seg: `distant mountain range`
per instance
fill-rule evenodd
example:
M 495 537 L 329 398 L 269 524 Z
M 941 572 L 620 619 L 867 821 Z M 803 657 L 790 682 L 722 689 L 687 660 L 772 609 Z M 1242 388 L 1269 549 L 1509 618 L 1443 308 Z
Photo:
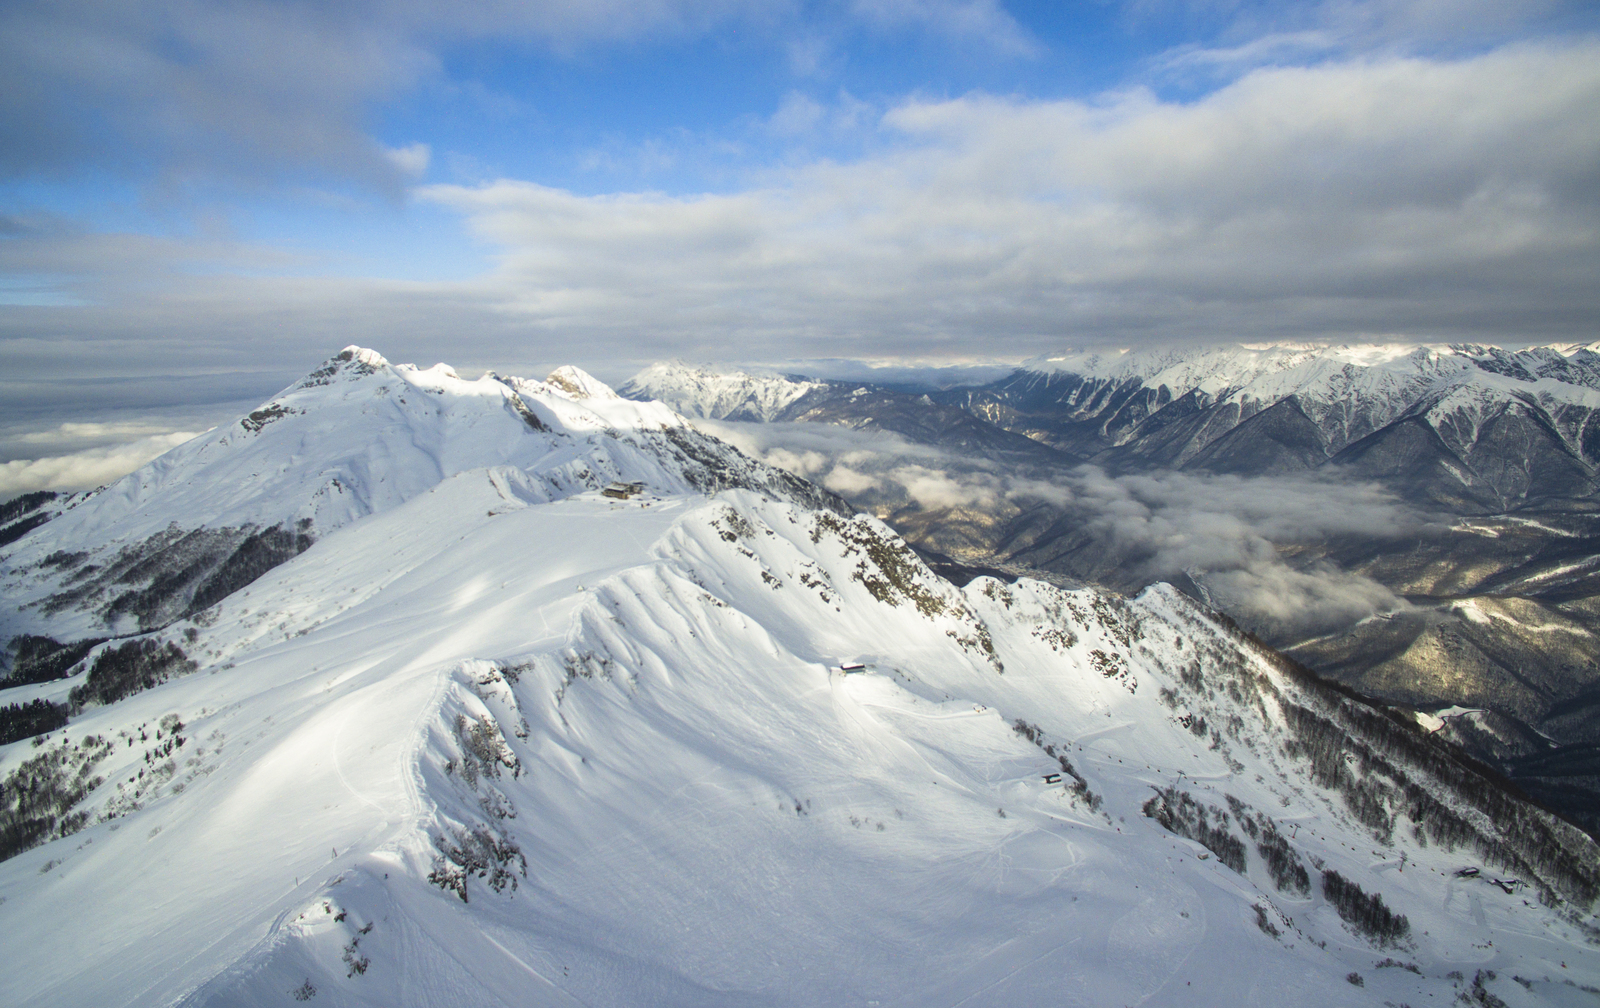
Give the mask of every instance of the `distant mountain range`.
M 855 382 L 696 368 L 680 364 L 655 364 L 617 388 L 624 398 L 661 401 L 687 417 L 742 422 L 775 423 L 824 423 L 898 434 L 915 443 L 928 444 L 953 452 L 1050 464 L 1078 463 L 1082 458 L 974 415 L 958 402 L 945 402 L 950 393 L 908 393 L 891 388 Z
M 1590 346 L 1509 351 L 1484 346 L 1388 347 L 1240 347 L 1066 357 L 1032 362 L 1021 371 L 988 387 L 940 394 L 938 399 L 1118 472 L 1158 467 L 1240 474 L 1277 474 L 1336 466 L 1353 478 L 1378 480 L 1407 500 L 1464 513 L 1493 513 L 1540 506 L 1568 507 L 1594 498 L 1600 454 L 1600 356 Z
M 1263 347 L 1236 346 L 1067 356 L 1030 361 L 1006 378 L 984 386 L 913 395 L 856 383 L 729 372 L 671 364 L 653 366 L 618 388 L 625 397 L 658 399 L 690 417 L 761 422 L 805 420 L 856 425 L 865 421 L 944 448 L 973 450 L 1018 449 L 946 410 L 950 408 L 1112 472 L 1165 468 L 1248 475 L 1300 472 L 1333 465 L 1355 478 L 1378 480 L 1408 500 L 1466 513 L 1491 513 L 1592 500 L 1600 467 L 1600 344 L 1511 351 L 1485 346 Z
M 1377 581 L 1411 605 L 1326 634 L 1261 623 L 1254 627 L 1310 665 L 1372 695 L 1416 707 L 1468 706 L 1493 712 L 1453 719 L 1444 728 L 1548 802 L 1600 829 L 1600 368 L 1600 343 L 1510 350 L 1486 346 L 1218 346 L 1066 355 L 1029 361 L 1009 376 L 982 386 L 912 394 L 854 384 L 657 364 L 622 387 L 624 394 L 663 401 L 687 416 L 730 420 L 807 421 L 889 432 L 947 453 L 950 473 L 1003 470 L 1021 479 L 1069 484 L 1074 465 L 1087 462 L 1112 477 L 1174 472 L 1223 479 L 1313 478 L 1342 485 L 1373 484 L 1419 517 L 1415 535 L 1345 533 L 1283 545 L 1283 561 L 1307 570 L 1323 564 Z M 983 505 L 932 506 L 874 489 L 847 495 L 882 516 L 920 547 L 978 569 L 1031 569 L 1133 592 L 1151 579 L 1082 504 L 1008 497 Z M 1201 568 L 1162 574 L 1197 597 L 1216 604 Z

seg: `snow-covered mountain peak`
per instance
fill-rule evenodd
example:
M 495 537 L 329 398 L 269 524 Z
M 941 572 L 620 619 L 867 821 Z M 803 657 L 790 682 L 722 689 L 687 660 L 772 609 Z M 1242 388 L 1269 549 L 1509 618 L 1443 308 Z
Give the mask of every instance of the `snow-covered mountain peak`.
M 444 377 L 452 378 L 457 380 L 461 380 L 460 376 L 452 366 L 443 362 L 439 362 L 428 368 L 416 368 L 420 373 L 435 372 Z M 404 367 L 412 367 L 412 365 L 401 365 Z
M 827 383 L 795 379 L 772 373 L 689 365 L 679 361 L 655 363 L 622 385 L 618 390 L 623 396 L 663 401 L 685 416 L 708 419 L 747 420 L 770 422 L 792 404 L 810 392 L 828 387 Z
M 1352 366 L 1359 369 L 1376 368 L 1414 374 L 1433 370 L 1458 353 L 1449 347 L 1400 343 L 1361 345 L 1283 344 L 1223 344 L 1068 353 L 1023 362 L 1022 370 L 1053 374 L 1069 374 L 1092 379 L 1127 380 L 1137 378 L 1150 387 L 1167 386 L 1176 396 L 1192 390 L 1210 394 L 1245 388 L 1284 373 L 1311 374 Z M 1457 360 L 1451 366 L 1456 370 L 1469 365 Z
M 348 361 L 355 361 L 374 369 L 386 367 L 390 363 L 380 354 L 374 350 L 352 344 L 342 349 L 337 358 Z
M 587 399 L 591 398 L 612 399 L 620 398 L 611 388 L 575 366 L 567 365 L 556 369 L 545 380 L 545 384 L 574 399 Z
M 687 427 L 687 421 L 665 404 L 653 401 L 643 402 L 623 399 L 607 386 L 576 368 L 561 368 L 543 382 L 513 377 L 498 377 L 494 379 L 512 390 L 533 413 L 556 429 L 568 432 L 614 432 L 624 430 L 662 430 Z
M 1112 446 L 1138 439 L 1180 411 L 1160 416 L 1167 403 L 1183 399 L 1185 407 L 1211 411 L 1213 417 L 1174 460 L 1183 465 L 1200 456 L 1212 439 L 1289 399 L 1273 422 L 1281 427 L 1275 437 L 1320 442 L 1320 453 L 1328 458 L 1392 423 L 1442 402 L 1472 402 L 1476 409 L 1500 409 L 1535 399 L 1553 411 L 1571 407 L 1587 412 L 1600 388 L 1600 357 L 1579 348 L 1566 355 L 1548 347 L 1509 351 L 1495 346 L 1467 344 L 1439 345 L 1391 343 L 1368 345 L 1222 345 L 1128 350 L 1117 354 L 1072 354 L 1030 362 L 1015 376 L 993 387 L 1003 395 L 1021 393 L 1049 402 L 1066 397 L 1078 424 L 1089 420 L 1078 403 L 1094 411 L 1135 397 L 1151 419 L 1115 404 L 1116 414 L 1098 439 Z M 1316 428 L 1288 434 L 1302 423 L 1292 413 L 1302 413 Z M 1547 422 L 1564 428 L 1582 420 Z
M 372 351 L 349 347 L 249 414 L 180 446 L 54 517 L 48 535 L 25 535 L 7 550 L 0 567 L 29 573 L 12 587 L 22 608 L 0 616 L 0 639 L 28 632 L 65 640 L 150 629 L 210 603 L 316 540 L 366 516 L 390 510 L 459 472 L 501 466 L 515 467 L 540 482 L 547 500 L 592 490 L 612 481 L 641 482 L 657 492 L 678 494 L 740 485 L 825 505 L 827 495 L 792 477 L 770 469 L 690 427 L 664 404 L 624 400 L 580 369 L 560 368 L 549 383 L 491 376 L 465 381 L 450 366 L 393 365 Z
M 1191 391 L 1210 396 L 1229 393 L 1251 399 L 1272 399 L 1301 390 L 1312 391 L 1331 374 L 1371 375 L 1357 381 L 1390 388 L 1397 381 L 1412 387 L 1417 382 L 1472 381 L 1484 374 L 1497 374 L 1532 383 L 1544 378 L 1580 387 L 1600 388 L 1600 369 L 1592 366 L 1586 346 L 1571 344 L 1512 351 L 1486 344 L 1418 344 L 1397 342 L 1378 344 L 1220 344 L 1070 353 L 1024 361 L 1022 371 L 1050 375 L 1069 375 L 1087 380 L 1138 381 L 1150 388 L 1167 387 L 1175 397 Z
M 1573 356 L 1581 352 L 1600 354 L 1600 341 L 1593 342 L 1574 342 L 1546 344 L 1534 349 L 1549 349 L 1568 357 Z

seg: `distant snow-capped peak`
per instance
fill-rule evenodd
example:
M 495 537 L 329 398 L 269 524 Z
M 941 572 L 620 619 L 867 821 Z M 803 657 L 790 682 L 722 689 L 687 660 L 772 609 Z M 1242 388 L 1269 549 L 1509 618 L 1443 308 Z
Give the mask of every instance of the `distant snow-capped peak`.
M 1119 382 L 1137 379 L 1146 387 L 1168 387 L 1176 397 L 1192 391 L 1206 395 L 1232 394 L 1251 399 L 1273 399 L 1326 384 L 1330 375 L 1371 375 L 1362 383 L 1385 389 L 1475 381 L 1490 373 L 1530 383 L 1546 378 L 1573 386 L 1600 389 L 1600 344 L 1562 344 L 1513 350 L 1478 344 L 1421 344 L 1397 342 L 1368 344 L 1225 344 L 1069 352 L 1024 361 L 1021 371 Z
M 653 364 L 619 387 L 620 394 L 627 397 L 659 400 L 686 416 L 709 419 L 772 421 L 786 408 L 809 392 L 827 387 L 827 383 L 755 371 L 721 369 L 706 365 L 694 366 L 677 361 Z

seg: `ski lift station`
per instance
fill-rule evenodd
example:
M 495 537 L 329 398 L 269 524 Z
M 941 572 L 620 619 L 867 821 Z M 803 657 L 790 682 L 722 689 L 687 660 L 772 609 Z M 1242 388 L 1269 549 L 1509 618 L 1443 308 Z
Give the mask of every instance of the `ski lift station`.
M 837 666 L 842 674 L 857 674 L 869 672 L 869 668 L 866 664 L 858 662 L 842 662 Z
M 620 499 L 628 499 L 642 492 L 644 484 L 640 482 L 612 482 L 602 489 L 601 494 L 606 497 Z

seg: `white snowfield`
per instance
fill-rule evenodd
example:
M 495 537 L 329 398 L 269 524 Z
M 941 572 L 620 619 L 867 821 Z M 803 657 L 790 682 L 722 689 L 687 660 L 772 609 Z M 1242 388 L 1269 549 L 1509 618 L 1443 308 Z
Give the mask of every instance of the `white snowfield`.
M 104 779 L 82 802 L 83 827 L 0 863 L 0 1003 L 17 1006 L 825 1006 L 1204 1005 L 1593 1004 L 1600 981 L 1593 902 L 1551 872 L 1518 880 L 1470 849 L 1420 841 L 1405 810 L 1407 779 L 1484 831 L 1483 814 L 1398 754 L 1359 748 L 1371 725 L 1163 585 L 1136 598 L 981 578 L 961 590 L 931 574 L 884 524 L 811 509 L 776 492 L 693 493 L 680 463 L 630 432 L 682 422 L 658 405 L 623 402 L 577 371 L 544 383 L 464 382 L 438 368 L 412 372 L 374 408 L 417 439 L 450 428 L 444 442 L 380 438 L 401 473 L 349 442 L 335 412 L 365 410 L 333 384 L 279 398 L 319 425 L 277 459 L 253 442 L 190 444 L 21 540 L 9 558 L 86 544 L 91 510 L 119 535 L 157 498 L 170 516 L 189 498 L 206 521 L 272 521 L 301 493 L 321 535 L 313 546 L 207 609 L 146 636 L 182 649 L 196 670 L 75 715 L 66 729 L 0 749 L 0 774 L 51 753 Z M 1311 774 L 1314 717 L 1349 731 L 1348 779 L 1375 783 L 1381 810 L 1361 810 Z M 1343 921 L 1320 882 L 1327 869 L 1378 895 L 1409 927 L 1384 942 Z M 365 465 L 363 505 L 317 503 L 320 482 L 297 475 Z M 640 482 L 645 494 L 622 502 L 600 496 L 575 468 Z M 1532 821 L 1593 867 L 1596 846 L 1564 824 L 1531 812 Z M 1203 846 L 1145 814 L 1202 808 Z M 64 681 L 0 692 L 0 705 L 84 684 L 84 671 Z M 245 470 L 259 499 L 199 474 Z M 496 387 L 514 389 L 545 430 L 527 423 Z M 483 438 L 469 451 L 465 433 L 428 419 L 446 412 Z M 1264 851 L 1280 841 L 1305 885 Z M 516 420 L 527 446 L 502 431 L 495 410 Z M 874 673 L 842 676 L 836 666 L 856 660 Z

